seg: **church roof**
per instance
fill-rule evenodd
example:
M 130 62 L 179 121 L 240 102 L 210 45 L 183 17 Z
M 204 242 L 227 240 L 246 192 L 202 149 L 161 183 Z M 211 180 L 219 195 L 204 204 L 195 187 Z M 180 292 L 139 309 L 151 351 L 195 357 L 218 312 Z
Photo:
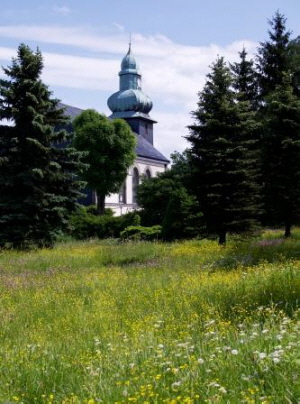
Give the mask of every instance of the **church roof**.
M 164 156 L 150 143 L 141 135 L 136 134 L 137 140 L 136 153 L 138 157 L 145 158 L 149 159 L 163 162 L 167 164 L 169 163 L 169 160 Z M 71 121 L 72 120 L 83 111 L 82 109 L 61 103 L 58 105 L 65 110 L 65 115 L 70 117 Z

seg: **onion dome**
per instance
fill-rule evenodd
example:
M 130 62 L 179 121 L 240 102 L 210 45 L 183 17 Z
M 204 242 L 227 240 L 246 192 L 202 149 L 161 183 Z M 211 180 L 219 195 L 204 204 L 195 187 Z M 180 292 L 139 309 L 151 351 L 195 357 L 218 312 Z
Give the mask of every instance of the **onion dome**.
M 129 49 L 127 53 L 124 57 L 121 63 L 121 72 L 118 74 L 125 74 L 129 69 L 130 71 L 135 70 L 137 74 L 138 73 L 139 67 L 137 62 L 131 51 L 131 44 L 129 44 Z
M 108 106 L 113 113 L 131 112 L 148 114 L 152 108 L 152 102 L 148 96 L 142 92 L 141 85 L 141 73 L 140 75 L 137 62 L 131 51 L 131 47 L 129 44 L 129 49 L 121 63 L 121 70 L 119 73 L 120 80 L 119 87 L 119 91 L 110 96 L 107 102 Z

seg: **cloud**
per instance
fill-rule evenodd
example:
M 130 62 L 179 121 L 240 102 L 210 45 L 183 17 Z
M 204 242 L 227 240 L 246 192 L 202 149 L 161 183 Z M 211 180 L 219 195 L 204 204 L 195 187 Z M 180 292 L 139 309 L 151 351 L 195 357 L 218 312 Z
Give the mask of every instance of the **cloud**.
M 53 11 L 58 14 L 63 15 L 61 16 L 66 16 L 70 14 L 71 13 L 71 9 L 65 6 L 60 6 L 54 5 L 53 7 Z
M 119 24 L 116 22 L 113 23 L 113 24 L 119 31 L 124 32 L 125 28 L 124 26 Z
M 155 139 L 157 147 L 168 156 L 175 149 L 181 151 L 187 146 L 187 142 L 181 137 L 189 132 L 185 127 L 193 122 L 189 112 L 196 108 L 197 94 L 202 88 L 206 80 L 206 76 L 209 71 L 209 66 L 219 55 L 231 62 L 238 60 L 238 53 L 244 45 L 251 56 L 258 45 L 245 39 L 234 42 L 223 47 L 213 44 L 206 46 L 188 46 L 172 42 L 169 38 L 161 35 L 147 36 L 135 33 L 132 37 L 132 46 L 134 54 L 139 62 L 143 79 L 143 90 L 154 100 L 154 107 L 150 114 L 159 122 L 155 127 Z M 118 89 L 118 75 L 121 61 L 127 50 L 128 36 L 125 32 L 112 35 L 104 35 L 79 27 L 67 28 L 59 26 L 54 27 L 24 26 L 0 26 L 0 36 L 18 39 L 23 41 L 39 39 L 38 45 L 42 51 L 44 60 L 43 80 L 50 85 L 63 88 L 84 91 L 88 97 L 91 91 L 99 91 L 99 98 L 105 94 L 109 95 Z M 16 49 L 0 47 L 0 60 L 8 61 L 16 54 Z M 47 43 L 64 45 L 63 54 L 47 51 Z M 98 109 L 100 104 L 103 111 L 106 107 L 106 99 L 89 106 Z M 79 49 L 84 49 L 85 56 L 76 56 Z M 89 105 L 89 99 L 84 99 L 81 105 Z

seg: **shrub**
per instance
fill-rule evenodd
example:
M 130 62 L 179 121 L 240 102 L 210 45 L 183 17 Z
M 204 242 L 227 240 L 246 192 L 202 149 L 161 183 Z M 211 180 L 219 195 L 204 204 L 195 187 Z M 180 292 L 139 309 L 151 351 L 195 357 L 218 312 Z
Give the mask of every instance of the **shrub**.
M 72 229 L 71 234 L 74 238 L 82 240 L 90 238 L 116 238 L 120 237 L 120 233 L 129 226 L 140 224 L 140 216 L 135 212 L 131 212 L 115 218 L 111 209 L 106 209 L 104 216 L 99 216 L 94 206 L 92 205 L 87 207 L 80 207 L 76 213 L 71 218 L 71 223 Z
M 121 232 L 121 239 L 141 240 L 145 240 L 150 241 L 156 240 L 160 238 L 162 228 L 160 225 L 156 225 L 151 227 L 137 226 L 128 226 L 125 230 Z

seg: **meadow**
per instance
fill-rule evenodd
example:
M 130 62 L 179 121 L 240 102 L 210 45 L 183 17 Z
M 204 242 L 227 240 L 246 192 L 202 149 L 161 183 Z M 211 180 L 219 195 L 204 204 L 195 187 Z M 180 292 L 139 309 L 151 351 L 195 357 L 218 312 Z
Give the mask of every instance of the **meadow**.
M 218 246 L 214 240 L 196 240 L 170 244 L 139 242 L 120 243 L 114 240 L 60 243 L 52 250 L 40 250 L 28 252 L 4 251 L 0 253 L 0 403 L 145 403 L 296 403 L 300 401 L 299 382 L 299 364 L 300 229 L 288 240 L 281 239 L 282 233 L 270 231 L 256 238 L 245 240 L 231 238 L 226 248 Z

